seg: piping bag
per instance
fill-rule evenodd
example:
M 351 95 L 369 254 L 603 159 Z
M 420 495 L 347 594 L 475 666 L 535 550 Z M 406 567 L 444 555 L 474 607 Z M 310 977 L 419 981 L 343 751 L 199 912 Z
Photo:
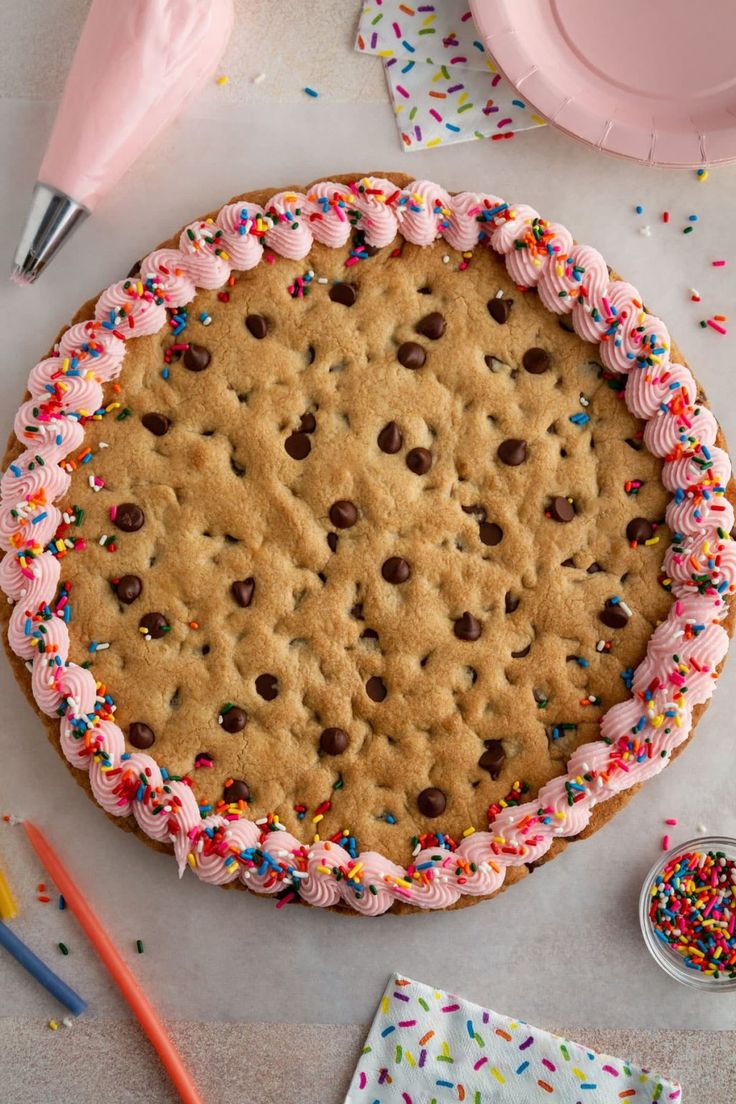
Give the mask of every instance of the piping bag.
M 228 43 L 233 23 L 233 0 L 92 0 L 34 190 L 31 205 L 15 256 L 11 279 L 20 284 L 32 283 L 77 226 L 95 209 L 96 205 L 152 141 L 211 76 Z

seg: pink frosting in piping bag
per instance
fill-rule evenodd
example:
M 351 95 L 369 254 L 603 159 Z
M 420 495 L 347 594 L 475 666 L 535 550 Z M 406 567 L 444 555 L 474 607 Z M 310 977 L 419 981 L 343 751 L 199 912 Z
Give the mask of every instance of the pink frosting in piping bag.
M 154 138 L 180 111 L 187 98 L 200 88 L 213 71 L 227 44 L 233 24 L 233 0 L 126 0 L 112 5 L 105 0 L 93 0 L 74 58 L 39 175 L 42 182 L 62 190 L 91 210 Z
M 212 73 L 227 44 L 233 25 L 233 0 L 126 0 L 117 4 L 107 0 L 93 0 L 77 47 L 11 270 L 11 279 L 20 284 L 32 283 L 70 235 L 166 125 L 171 122 Z

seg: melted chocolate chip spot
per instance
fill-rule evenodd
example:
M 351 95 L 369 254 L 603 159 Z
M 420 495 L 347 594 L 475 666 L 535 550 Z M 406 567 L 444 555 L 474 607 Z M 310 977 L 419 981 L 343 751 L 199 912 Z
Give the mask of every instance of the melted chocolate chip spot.
M 352 501 L 346 500 L 338 500 L 330 507 L 329 514 L 330 521 L 338 528 L 344 529 L 352 527 L 358 521 L 358 510 Z
M 117 596 L 120 601 L 127 605 L 131 604 L 139 597 L 142 592 L 143 587 L 142 580 L 136 575 L 123 575 L 113 585 Z
M 487 308 L 492 318 L 499 324 L 505 324 L 508 320 L 513 303 L 513 299 L 508 299 L 501 297 L 494 297 L 488 301 Z
M 246 327 L 252 336 L 257 339 L 261 340 L 266 337 L 268 330 L 268 324 L 265 318 L 258 314 L 249 314 L 245 320 Z
M 454 621 L 454 632 L 456 637 L 463 641 L 473 642 L 480 638 L 482 631 L 481 623 L 470 612 L 465 611 L 462 616 Z
M 225 801 L 228 805 L 233 804 L 237 804 L 242 801 L 247 803 L 250 799 L 250 791 L 248 786 L 244 780 L 237 779 L 232 781 L 223 789 L 223 796 Z
M 598 573 L 603 571 L 601 565 L 594 561 L 586 570 L 587 575 Z
M 269 673 L 265 673 L 258 676 L 255 681 L 256 690 L 260 697 L 267 701 L 273 701 L 279 694 L 277 677 Z
M 371 628 L 367 628 L 361 632 L 360 637 L 362 639 L 379 639 L 379 635 L 377 631 Z
M 641 517 L 634 517 L 628 524 L 626 530 L 626 536 L 628 541 L 632 543 L 642 544 L 653 537 L 654 533 L 654 527 L 648 519 Z
M 400 364 L 408 369 L 413 370 L 421 368 L 426 361 L 426 354 L 424 348 L 416 342 L 407 341 L 400 345 L 397 351 L 397 358 Z
M 614 629 L 619 629 L 625 627 L 628 623 L 628 616 L 621 607 L 619 603 L 612 604 L 609 599 L 599 615 L 600 621 L 608 627 Z
M 373 701 L 379 703 L 385 700 L 388 692 L 383 679 L 378 676 L 372 676 L 367 681 L 365 685 L 366 692 L 369 698 Z
M 568 523 L 572 521 L 575 516 L 575 508 L 574 503 L 567 498 L 562 496 L 557 496 L 552 499 L 548 509 L 548 514 L 552 520 L 562 523 Z
M 401 450 L 403 443 L 403 438 L 396 421 L 391 421 L 379 432 L 377 439 L 377 443 L 382 452 L 389 454 L 395 454 Z
M 442 790 L 434 787 L 429 787 L 420 792 L 417 798 L 417 805 L 419 810 L 422 815 L 428 818 L 435 818 L 443 814 L 447 805 L 447 801 L 446 796 Z
M 358 620 L 364 620 L 364 610 L 363 603 L 355 603 L 350 610 L 350 616 Z
M 331 301 L 350 307 L 356 302 L 357 296 L 357 291 L 354 285 L 346 283 L 338 283 L 333 286 L 328 294 Z
M 338 535 L 333 532 L 328 533 L 326 538 L 328 546 L 331 552 L 335 553 L 337 551 L 338 543 Z
M 506 759 L 506 755 L 502 741 L 494 739 L 484 741 L 486 749 L 479 759 L 479 766 L 490 773 L 492 780 L 496 780 L 501 772 Z
M 131 745 L 137 749 L 142 750 L 150 748 L 155 743 L 155 735 L 150 726 L 143 722 L 132 722 L 128 728 L 128 740 Z
M 484 521 L 479 524 L 479 538 L 484 545 L 490 546 L 494 546 L 500 543 L 503 537 L 503 530 L 498 524 Z
M 311 450 L 311 443 L 309 438 L 306 433 L 298 432 L 294 432 L 284 441 L 284 446 L 287 453 L 291 458 L 300 461 L 305 459 L 309 454 Z
M 301 417 L 299 428 L 299 433 L 310 434 L 316 432 L 317 425 L 315 415 L 311 412 L 307 410 Z
M 497 454 L 500 460 L 505 464 L 509 466 L 519 466 L 527 459 L 527 449 L 526 442 L 521 439 L 505 439 L 499 446 L 497 450 Z
M 183 363 L 184 367 L 193 372 L 199 372 L 204 370 L 210 365 L 211 357 L 207 348 L 197 344 L 191 343 L 183 356 Z
M 410 450 L 406 457 L 406 464 L 410 471 L 417 475 L 424 475 L 429 471 L 432 465 L 432 454 L 428 449 L 421 447 L 417 447 Z
M 169 630 L 169 624 L 165 616 L 161 612 L 154 611 L 146 614 L 139 620 L 139 628 L 145 631 L 145 635 L 149 636 L 153 639 L 159 639 L 166 635 Z
M 522 365 L 527 372 L 534 375 L 539 375 L 544 373 L 550 368 L 550 357 L 546 350 L 538 347 L 532 347 L 523 354 L 522 361 Z
M 328 727 L 321 732 L 320 739 L 320 748 L 324 753 L 334 756 L 341 754 L 345 751 L 348 745 L 348 736 L 345 731 L 337 727 Z
M 137 504 L 126 502 L 117 506 L 115 517 L 113 520 L 116 527 L 123 532 L 134 532 L 140 530 L 144 524 L 145 518 L 144 512 Z
M 562 330 L 571 334 L 575 332 L 573 323 L 571 318 L 566 315 L 561 315 L 558 320 L 558 324 Z
M 510 614 L 516 611 L 520 603 L 520 598 L 517 597 L 510 592 L 507 592 L 504 601 L 506 614 Z
M 531 641 L 526 647 L 518 651 L 512 651 L 511 654 L 512 658 L 524 658 L 528 656 L 530 652 L 531 648 Z
M 401 584 L 408 580 L 411 574 L 411 568 L 409 563 L 405 559 L 395 556 L 385 560 L 382 566 L 381 571 L 382 576 L 385 581 L 392 584 Z
M 255 578 L 249 577 L 244 580 L 235 580 L 231 585 L 231 592 L 237 604 L 243 608 L 248 608 L 251 604 L 255 589 Z
M 143 415 L 141 421 L 144 427 L 154 435 L 159 437 L 165 435 L 168 431 L 171 425 L 171 421 L 166 415 L 156 412 L 151 412 Z
M 431 340 L 437 340 L 443 336 L 446 328 L 446 321 L 444 316 L 439 312 L 431 312 L 423 317 L 417 324 L 416 329 L 417 333 Z
M 243 730 L 247 722 L 247 716 L 244 709 L 236 705 L 232 705 L 220 714 L 222 728 L 227 732 L 233 734 Z

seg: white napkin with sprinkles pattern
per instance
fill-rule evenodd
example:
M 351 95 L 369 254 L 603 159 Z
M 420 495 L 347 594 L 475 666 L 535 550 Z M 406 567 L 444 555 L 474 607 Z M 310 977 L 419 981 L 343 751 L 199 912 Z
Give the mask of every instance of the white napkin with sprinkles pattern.
M 394 973 L 381 1000 L 344 1104 L 448 1104 L 453 1101 L 468 1104 L 531 1104 L 543 1101 L 558 1104 L 668 1104 L 683 1101 L 680 1085 L 634 1064 L 589 1050 L 584 1046 Z
M 362 4 L 355 49 L 382 57 L 403 149 L 409 151 L 480 138 L 504 139 L 520 131 L 544 125 L 544 121 L 497 71 L 476 30 L 467 0 L 437 0 L 433 3 L 408 3 L 401 0 L 367 0 Z

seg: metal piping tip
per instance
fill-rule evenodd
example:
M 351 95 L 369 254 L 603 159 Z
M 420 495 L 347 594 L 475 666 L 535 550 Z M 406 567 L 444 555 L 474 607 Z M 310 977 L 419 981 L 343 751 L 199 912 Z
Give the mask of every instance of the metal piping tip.
M 34 187 L 31 205 L 16 252 L 10 279 L 21 286 L 33 283 L 72 232 L 90 213 L 88 209 L 61 191 L 37 182 Z

